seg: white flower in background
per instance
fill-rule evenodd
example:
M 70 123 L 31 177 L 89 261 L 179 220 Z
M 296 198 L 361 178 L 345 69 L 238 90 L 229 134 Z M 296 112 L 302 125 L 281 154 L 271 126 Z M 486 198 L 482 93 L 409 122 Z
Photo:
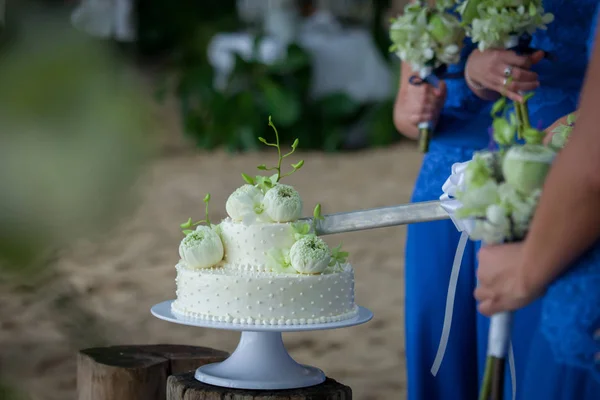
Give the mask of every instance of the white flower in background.
M 505 209 L 501 205 L 493 204 L 487 207 L 484 219 L 478 219 L 475 221 L 474 228 L 470 235 L 473 240 L 481 240 L 485 243 L 490 244 L 498 244 L 511 239 L 511 225 Z
M 253 223 L 254 221 L 259 220 L 265 222 L 270 222 L 268 216 L 264 215 L 262 203 L 264 197 L 262 191 L 254 185 L 246 184 L 234 191 L 229 197 L 226 203 L 226 210 L 228 215 L 235 221 L 242 221 L 247 224 Z
M 314 235 L 310 235 L 304 237 L 299 240 L 291 247 L 289 255 L 292 268 L 294 268 L 297 272 L 305 274 L 320 274 L 328 267 L 331 257 L 331 253 L 326 243 L 320 238 Z
M 512 146 L 505 155 L 502 167 L 502 171 L 506 182 L 512 186 L 518 191 L 525 195 L 531 194 L 535 191 L 541 189 L 556 154 L 553 150 L 543 145 L 526 144 L 522 146 Z
M 282 184 L 278 184 L 267 191 L 263 199 L 262 204 L 265 213 L 275 222 L 292 222 L 298 220 L 302 214 L 302 201 L 300 196 L 296 190 L 291 186 Z
M 200 225 L 192 232 L 187 235 L 181 242 L 179 248 L 179 254 L 181 258 L 189 268 L 197 269 L 213 267 L 223 259 L 224 255 L 224 248 L 219 234 L 209 226 Z

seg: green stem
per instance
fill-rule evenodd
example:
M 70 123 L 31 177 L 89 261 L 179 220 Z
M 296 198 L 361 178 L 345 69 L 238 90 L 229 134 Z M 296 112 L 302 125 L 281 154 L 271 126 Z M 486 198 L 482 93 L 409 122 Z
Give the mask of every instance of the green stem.
M 210 223 L 208 210 L 209 202 L 206 202 L 205 209 L 205 215 L 206 223 L 210 228 L 211 223 Z
M 275 133 L 276 137 L 276 145 L 278 153 L 278 163 L 276 169 L 278 174 L 277 179 L 278 183 L 281 178 L 281 166 L 283 158 L 281 154 L 281 150 L 280 145 L 278 132 L 276 128 L 272 122 L 271 118 L 269 116 L 269 126 L 271 126 Z
M 486 358 L 486 363 L 484 375 L 482 384 L 479 396 L 479 400 L 488 400 L 491 393 L 491 387 L 494 365 L 494 359 L 491 355 Z
M 514 106 L 517 122 L 517 135 L 519 139 L 522 139 L 523 135 L 523 129 L 522 110 L 521 106 L 522 104 L 518 102 L 514 102 Z
M 524 128 L 526 129 L 530 129 L 531 127 L 529 116 L 529 113 L 528 104 L 525 100 L 525 102 L 521 103 L 521 115 L 523 123 Z
M 493 371 L 491 387 L 491 400 L 503 400 L 504 394 L 504 387 L 505 365 L 505 358 L 500 358 L 492 357 L 494 366 Z
M 418 130 L 420 131 L 419 140 L 419 148 L 422 153 L 427 153 L 429 149 L 430 134 L 430 130 L 426 128 Z

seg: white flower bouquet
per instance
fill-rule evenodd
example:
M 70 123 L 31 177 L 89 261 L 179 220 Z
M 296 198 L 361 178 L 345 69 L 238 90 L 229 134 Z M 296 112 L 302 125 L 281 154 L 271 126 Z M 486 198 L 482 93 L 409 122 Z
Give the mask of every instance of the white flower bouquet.
M 418 72 L 418 77 L 412 77 L 410 81 L 413 84 L 427 83 L 437 86 L 439 80 L 445 72 L 447 66 L 459 62 L 465 36 L 465 31 L 458 17 L 451 12 L 453 7 L 457 4 L 457 0 L 439 0 L 434 7 L 421 1 L 409 4 L 405 8 L 403 14 L 392 20 L 390 31 L 390 37 L 392 44 L 390 51 L 394 52 L 402 61 L 410 64 L 413 70 Z M 421 132 L 420 147 L 423 152 L 427 152 L 430 136 L 431 122 L 425 121 L 419 125 Z
M 552 22 L 555 17 L 550 13 L 546 13 L 542 4 L 542 0 L 465 0 L 458 8 L 466 28 L 466 32 L 478 46 L 479 50 L 483 51 L 490 48 L 516 48 L 519 44 L 519 40 L 523 37 L 530 37 L 537 29 L 546 29 L 548 24 Z
M 496 244 L 519 241 L 525 238 L 541 194 L 546 176 L 558 151 L 562 148 L 562 144 L 557 142 L 548 146 L 542 144 L 545 132 L 529 127 L 525 130 L 525 144 L 516 143 L 518 122 L 513 114 L 506 118 L 506 102 L 501 100 L 494 107 L 495 111 L 501 111 L 502 116 L 495 116 L 493 123 L 493 141 L 496 148 L 476 153 L 471 161 L 453 166 L 453 173 L 444 186 L 442 200 L 446 200 L 446 208 L 459 228 L 467 232 L 472 240 L 480 240 L 487 244 Z M 487 400 L 491 398 L 502 398 L 504 367 L 509 341 L 509 335 L 512 317 L 512 313 L 502 313 L 492 316 L 490 324 L 486 370 L 479 400 Z M 492 385 L 498 393 L 492 393 Z

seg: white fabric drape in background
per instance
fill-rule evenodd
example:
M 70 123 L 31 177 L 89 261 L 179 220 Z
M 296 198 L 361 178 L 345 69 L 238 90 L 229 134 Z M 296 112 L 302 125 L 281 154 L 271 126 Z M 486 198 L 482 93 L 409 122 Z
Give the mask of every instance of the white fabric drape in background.
M 82 0 L 78 7 L 74 10 L 71 16 L 71 22 L 76 28 L 96 37 L 111 39 L 124 42 L 130 42 L 136 40 L 135 18 L 134 13 L 133 0 Z

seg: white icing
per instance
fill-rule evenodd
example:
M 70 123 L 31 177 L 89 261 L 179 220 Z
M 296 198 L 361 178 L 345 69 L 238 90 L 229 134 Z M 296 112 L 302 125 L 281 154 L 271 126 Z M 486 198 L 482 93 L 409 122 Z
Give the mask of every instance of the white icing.
M 197 270 L 190 270 L 181 264 L 177 264 L 177 299 L 173 304 L 173 311 L 187 317 L 220 322 L 229 322 L 243 324 L 284 325 L 312 324 L 337 321 L 353 317 L 358 312 L 354 300 L 354 271 L 349 264 L 344 265 L 339 272 L 320 275 L 294 275 L 255 271 L 250 271 L 228 263 L 224 263 L 220 268 Z
M 229 264 L 234 265 L 241 270 L 250 271 L 268 271 L 269 257 L 267 254 L 271 249 L 290 249 L 295 241 L 293 228 L 291 223 L 259 223 L 248 225 L 230 220 L 226 219 L 220 223 L 221 231 L 221 236 L 225 250 L 225 261 Z

